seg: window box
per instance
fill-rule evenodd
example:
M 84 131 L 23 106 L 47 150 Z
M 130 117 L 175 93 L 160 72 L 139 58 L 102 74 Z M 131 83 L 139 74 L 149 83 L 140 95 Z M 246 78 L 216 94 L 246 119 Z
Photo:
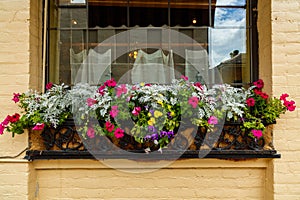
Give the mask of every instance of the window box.
M 91 158 L 91 154 L 103 157 L 122 158 L 137 154 L 127 154 L 131 153 L 138 153 L 143 156 L 154 155 L 159 158 L 190 157 L 217 157 L 232 158 L 251 157 L 278 157 L 272 145 L 271 123 L 288 110 L 291 111 L 295 110 L 294 101 L 287 100 L 288 95 L 284 94 L 278 99 L 269 97 L 262 89 L 264 84 L 262 80 L 255 81 L 249 88 L 237 88 L 224 84 L 208 88 L 204 85 L 189 82 L 187 77 L 183 76 L 180 80 L 174 80 L 172 85 L 143 84 L 137 85 L 116 85 L 115 80 L 108 80 L 100 88 L 87 85 L 76 86 L 71 89 L 64 85 L 47 84 L 47 91 L 43 94 L 32 92 L 20 94 L 14 94 L 13 100 L 20 103 L 20 107 L 25 111 L 22 117 L 18 114 L 8 115 L 1 124 L 1 131 L 7 130 L 15 134 L 21 134 L 25 129 L 29 129 L 30 149 L 27 155 L 27 159 L 47 158 L 75 158 L 77 152 L 80 159 L 82 156 Z M 71 115 L 74 120 L 69 120 Z M 225 125 L 221 122 L 225 119 Z

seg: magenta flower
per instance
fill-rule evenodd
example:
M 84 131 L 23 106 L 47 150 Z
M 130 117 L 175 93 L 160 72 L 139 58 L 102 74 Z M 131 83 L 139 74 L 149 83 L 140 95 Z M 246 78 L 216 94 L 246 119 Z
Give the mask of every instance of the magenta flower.
M 110 116 L 113 118 L 114 118 L 118 115 L 119 109 L 118 111 L 118 107 L 119 106 L 115 105 L 113 106 L 112 107 L 110 112 Z
M 11 120 L 11 116 L 9 115 L 7 115 L 7 116 L 1 124 L 5 126 L 8 125 L 8 124 Z
M 97 100 L 96 100 L 92 98 L 88 98 L 86 101 L 87 105 L 90 107 L 97 103 Z
M 117 92 L 116 91 L 116 96 L 119 97 L 123 94 L 126 94 L 127 93 L 127 89 L 125 84 L 123 84 L 116 88 Z
M 5 127 L 3 124 L 0 124 L 0 135 L 2 135 L 4 133 Z
M 103 96 L 105 92 L 104 93 L 105 85 L 103 85 L 98 88 L 98 93 L 99 93 Z
M 257 138 L 263 137 L 262 136 L 263 134 L 261 130 L 255 130 L 255 129 L 251 131 L 254 137 L 255 136 Z
M 13 93 L 13 95 L 14 95 L 12 100 L 16 103 L 19 102 L 19 98 L 20 94 L 18 93 Z
M 193 84 L 195 85 L 194 86 L 202 90 L 203 88 L 202 84 L 198 82 L 197 82 Z
M 190 97 L 188 101 L 189 104 L 194 108 L 196 108 L 198 104 L 199 100 L 198 98 L 193 96 L 194 97 Z
M 254 106 L 255 104 L 255 99 L 253 98 L 248 98 L 246 101 L 247 105 L 250 107 Z
M 208 120 L 208 124 L 214 125 L 218 123 L 218 121 L 217 117 L 213 116 L 211 116 Z
M 54 83 L 50 82 L 46 84 L 46 89 L 48 90 L 52 88 L 53 84 Z
M 117 138 L 122 138 L 124 135 L 124 130 L 120 129 L 122 128 L 117 128 L 114 133 L 114 136 Z
M 43 130 L 45 125 L 43 124 L 45 123 L 38 123 L 31 129 L 34 130 Z
M 290 96 L 286 93 L 285 93 L 280 96 L 280 100 L 285 101 L 286 101 L 286 98 Z
M 132 114 L 135 116 L 138 116 L 139 115 L 141 111 L 141 107 L 135 107 L 133 111 L 132 110 Z
M 112 132 L 114 129 L 114 124 L 110 123 L 112 122 L 106 121 L 105 126 L 105 127 L 108 132 Z
M 90 138 L 94 138 L 95 136 L 95 130 L 91 127 L 89 127 L 87 131 L 87 136 Z
M 264 87 L 264 83 L 262 79 L 260 79 L 258 80 L 253 83 L 258 89 L 262 89 Z
M 103 84 L 106 86 L 111 87 L 115 87 L 116 85 L 116 83 L 114 79 L 113 78 L 109 80 L 108 80 Z
M 284 101 L 284 106 L 286 106 L 287 110 L 292 111 L 294 111 L 296 107 L 294 104 L 296 103 L 292 100 L 290 101 Z
M 182 74 L 180 78 L 185 79 L 183 80 L 188 81 L 188 77 L 183 75 Z

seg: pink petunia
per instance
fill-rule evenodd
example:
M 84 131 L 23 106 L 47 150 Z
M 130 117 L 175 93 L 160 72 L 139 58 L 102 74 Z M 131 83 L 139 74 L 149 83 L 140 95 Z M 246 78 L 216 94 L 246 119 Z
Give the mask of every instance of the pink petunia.
M 199 100 L 198 98 L 193 96 L 194 97 L 190 97 L 188 101 L 189 104 L 194 108 L 196 108 L 198 104 Z
M 257 138 L 263 137 L 262 136 L 263 134 L 261 130 L 255 130 L 255 129 L 251 131 L 254 137 L 255 136 Z
M 260 79 L 258 80 L 253 83 L 258 89 L 262 89 L 264 87 L 264 83 L 262 79 Z
M 217 117 L 213 116 L 211 116 L 208 120 L 208 124 L 214 125 L 218 123 L 218 121 Z
M 110 123 L 112 122 L 106 121 L 105 126 L 105 127 L 108 132 L 112 132 L 114 129 L 114 124 Z
M 135 116 L 138 116 L 139 115 L 141 111 L 141 107 L 135 107 L 133 111 L 132 110 L 132 114 Z
M 286 98 L 290 96 L 286 93 L 285 93 L 280 96 L 280 100 L 285 101 L 286 101 Z
M 45 123 L 38 123 L 31 129 L 34 130 L 43 130 L 45 125 L 43 124 Z
M 98 88 L 98 93 L 102 95 L 103 96 L 105 92 L 104 89 L 105 89 L 105 85 L 103 85 Z
M 46 84 L 46 89 L 48 90 L 52 88 L 53 84 L 54 83 L 50 82 Z
M 115 87 L 116 86 L 116 82 L 113 78 L 109 80 L 108 80 L 103 84 L 106 86 L 111 87 Z
M 88 98 L 86 101 L 87 105 L 90 107 L 97 103 L 97 100 L 96 100 L 92 98 Z
M 12 100 L 16 103 L 20 101 L 19 100 L 20 94 L 18 93 L 13 93 L 13 95 L 14 95 Z
M 115 105 L 113 106 L 112 107 L 110 112 L 110 116 L 113 118 L 114 118 L 118 115 L 119 109 L 118 111 L 118 107 L 119 106 Z
M 4 126 L 8 125 L 9 122 L 11 122 L 11 117 L 12 116 L 8 115 L 7 116 L 2 123 Z
M 95 136 L 95 130 L 91 127 L 89 127 L 87 131 L 87 136 L 90 138 L 94 138 Z
M 254 106 L 255 104 L 255 99 L 253 98 L 248 98 L 246 101 L 247 105 L 250 107 Z
M 0 135 L 2 135 L 4 133 L 5 127 L 3 124 L 0 124 Z
M 182 74 L 180 78 L 185 79 L 183 80 L 188 81 L 188 77 L 183 75 Z
M 121 139 L 124 135 L 124 130 L 120 129 L 122 128 L 117 128 L 114 133 L 114 136 L 119 139 L 120 137 Z
M 292 111 L 294 111 L 296 107 L 294 104 L 296 103 L 292 100 L 290 101 L 286 101 L 284 102 L 284 106 L 286 106 L 287 110 Z
M 124 84 L 120 85 L 120 86 L 116 88 L 116 96 L 119 97 L 123 94 L 126 94 L 127 93 L 127 89 L 125 84 Z

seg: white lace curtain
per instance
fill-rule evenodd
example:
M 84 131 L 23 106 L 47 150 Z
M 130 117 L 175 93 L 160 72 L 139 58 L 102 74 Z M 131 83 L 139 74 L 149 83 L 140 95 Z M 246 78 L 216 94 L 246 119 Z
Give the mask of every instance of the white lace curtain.
M 185 52 L 186 59 L 185 60 L 185 74 L 188 78 L 189 76 L 189 81 L 194 82 L 200 82 L 204 84 L 206 82 L 207 84 L 208 80 L 208 68 L 209 64 L 207 51 L 205 49 L 201 50 L 192 50 L 186 49 Z
M 92 49 L 89 50 L 87 56 L 86 54 L 86 50 L 83 50 L 82 52 L 75 54 L 73 50 L 71 48 L 70 52 L 71 74 L 72 83 L 75 84 L 80 82 L 84 83 L 88 83 L 92 85 L 96 85 L 100 83 L 102 83 L 111 78 L 111 51 L 110 49 L 108 50 L 104 53 L 99 53 L 96 51 Z
M 153 53 L 149 54 L 142 50 L 138 51 L 136 60 L 135 60 L 131 74 L 132 83 L 138 83 L 142 82 L 149 83 L 155 83 L 166 84 L 171 83 L 171 82 L 175 77 L 174 68 L 173 53 L 171 50 L 168 55 L 165 55 L 163 51 L 160 49 Z

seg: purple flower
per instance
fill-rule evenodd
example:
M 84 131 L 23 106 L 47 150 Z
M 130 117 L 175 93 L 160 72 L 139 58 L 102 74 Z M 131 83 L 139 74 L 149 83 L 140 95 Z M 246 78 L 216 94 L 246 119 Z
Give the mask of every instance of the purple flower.
M 157 131 L 155 127 L 153 126 L 148 126 L 148 131 L 151 132 L 156 133 Z
M 157 140 L 158 138 L 158 134 L 154 133 L 156 134 L 152 134 L 151 137 L 152 140 Z
M 13 93 L 14 96 L 12 100 L 16 103 L 20 101 L 19 100 L 20 94 L 18 93 Z
M 160 134 L 161 137 L 164 137 L 168 135 L 168 132 L 166 131 L 161 131 Z
M 147 135 L 143 138 L 146 140 L 151 140 L 151 136 L 149 135 Z
M 174 131 L 172 129 L 170 132 L 169 130 L 167 134 L 169 139 L 173 137 L 174 135 Z

